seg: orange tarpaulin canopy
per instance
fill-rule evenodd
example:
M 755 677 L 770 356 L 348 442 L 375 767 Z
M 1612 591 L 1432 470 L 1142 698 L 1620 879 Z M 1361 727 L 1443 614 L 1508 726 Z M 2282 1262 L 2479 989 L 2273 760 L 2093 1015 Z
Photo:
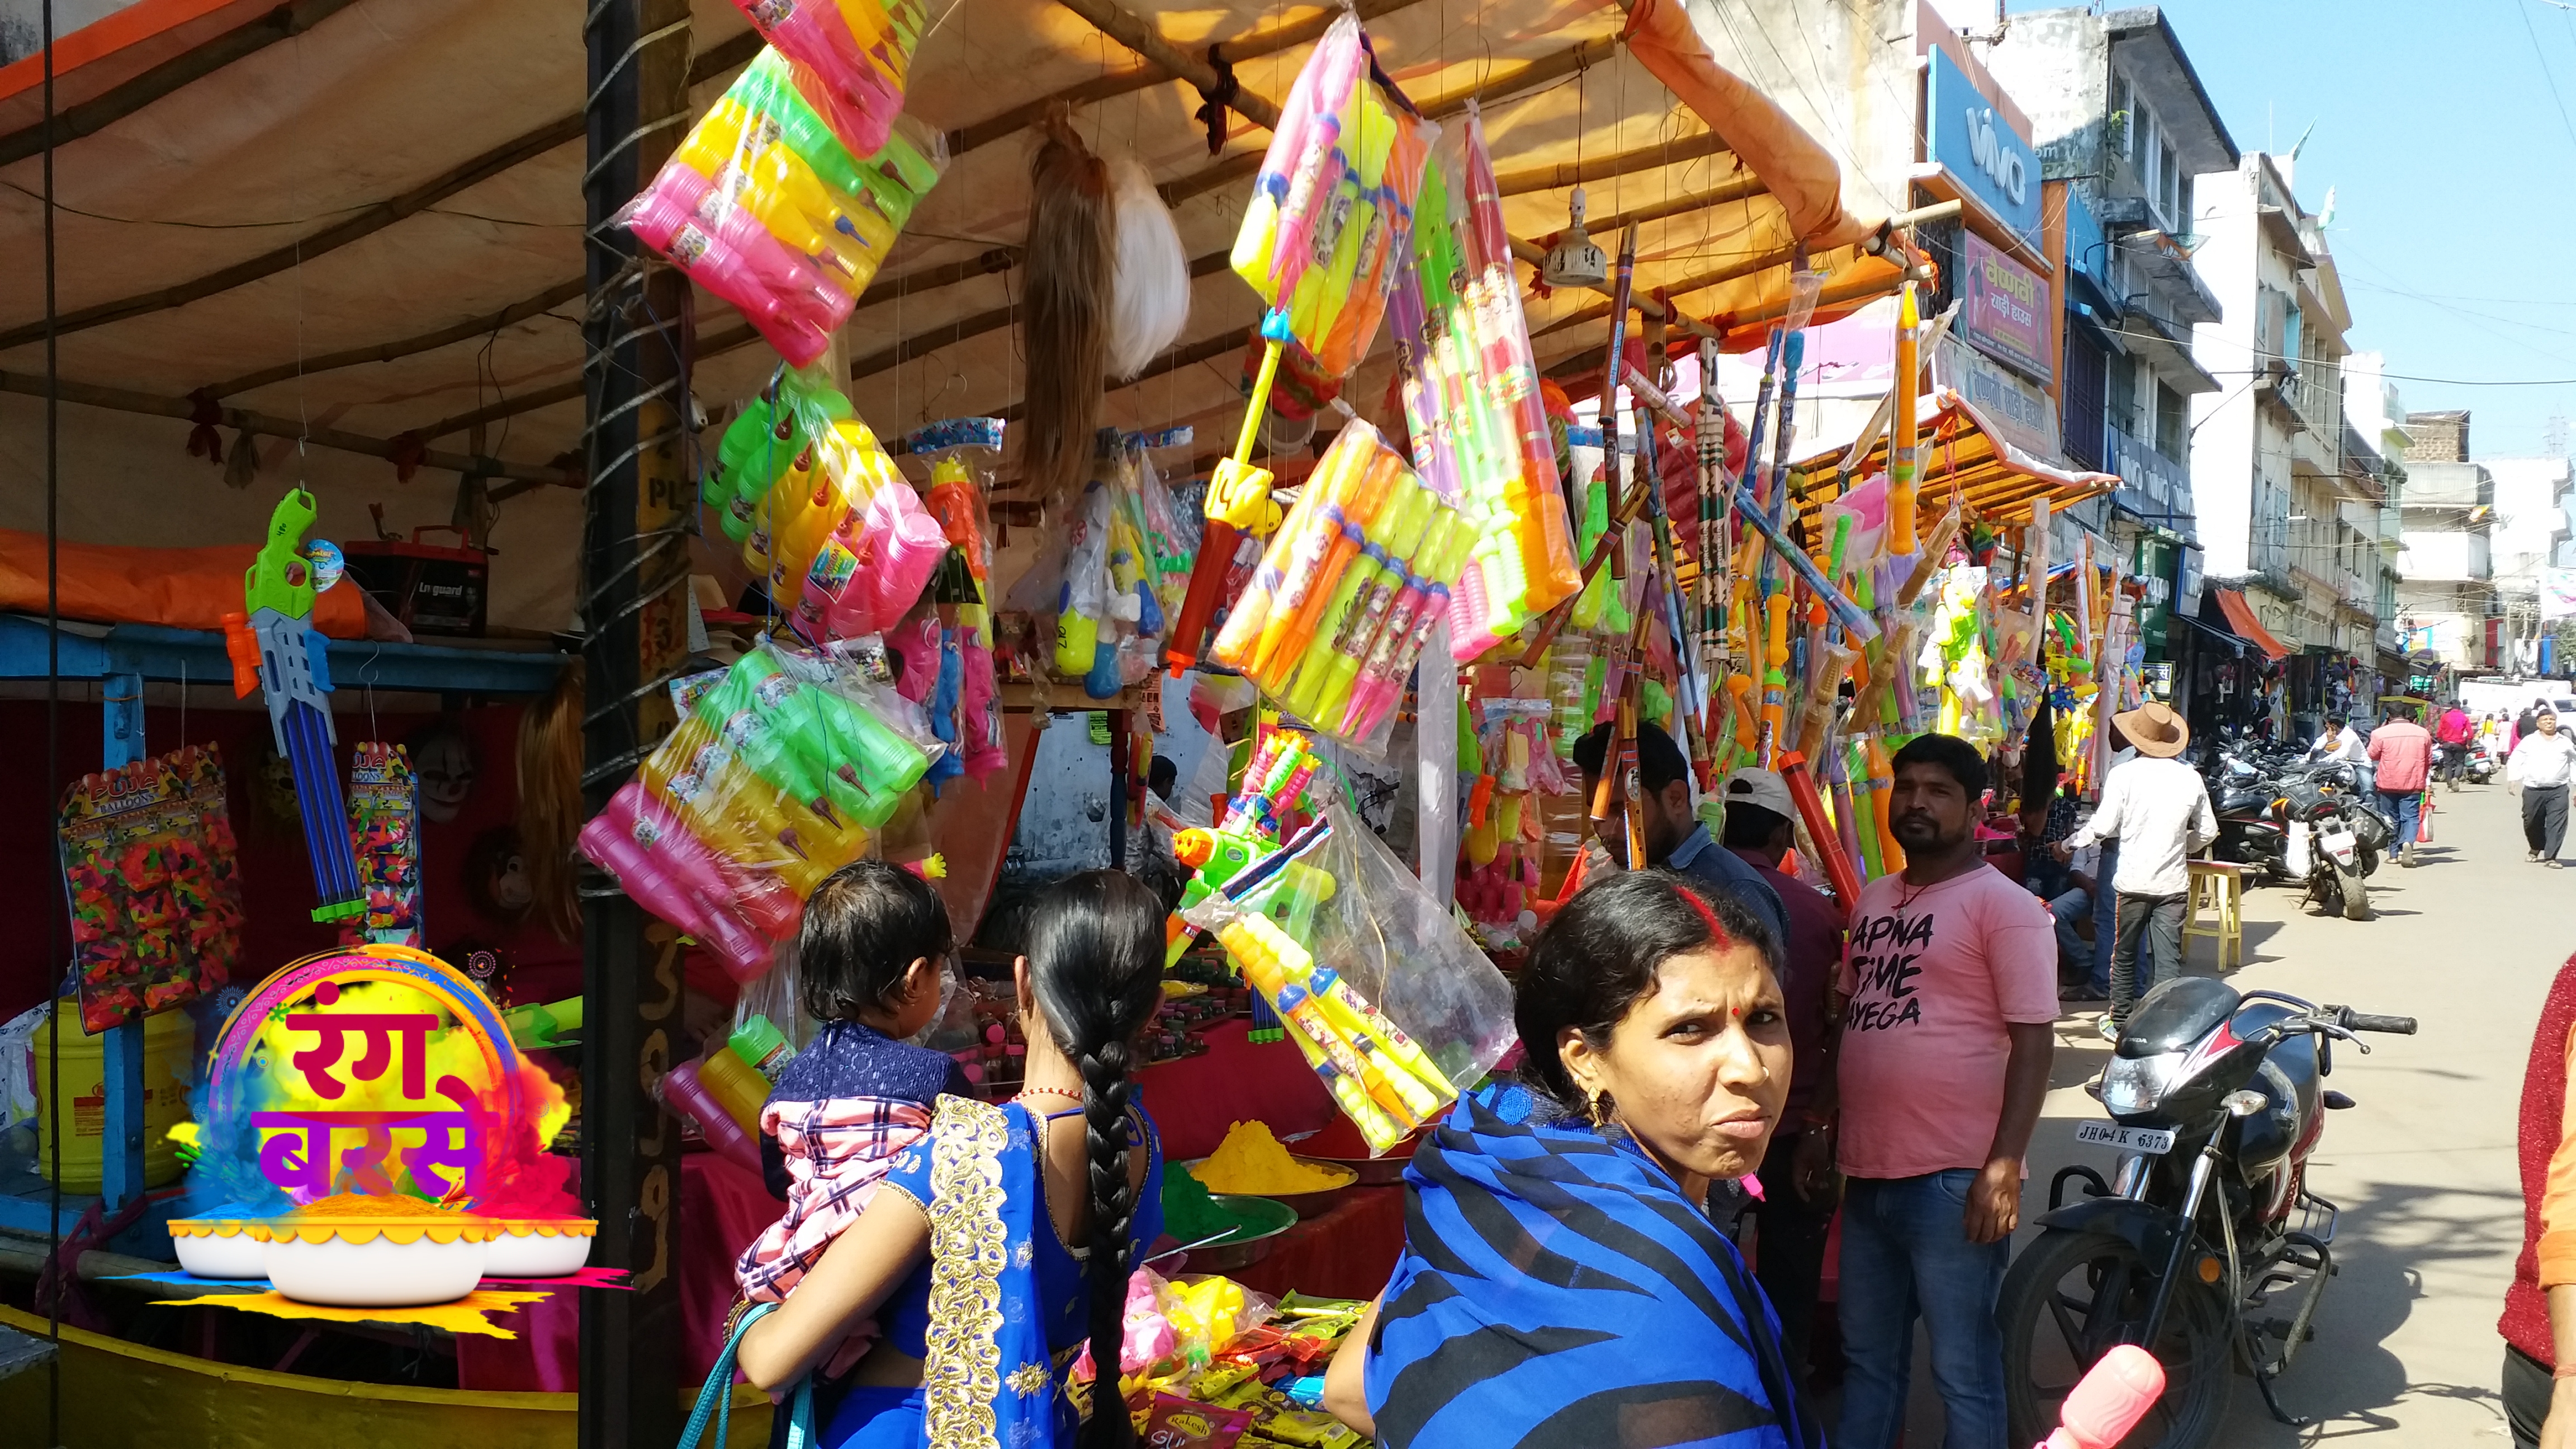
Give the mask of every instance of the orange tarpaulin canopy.
M 1998 435 L 1980 412 L 1955 390 L 1935 389 L 1935 406 L 1922 427 L 1919 444 L 1918 532 L 1928 538 L 1955 497 L 1961 500 L 1965 518 L 2003 524 L 2026 522 L 2030 503 L 2045 496 L 2057 510 L 2110 491 L 2120 483 L 2116 475 L 2056 468 L 2023 452 Z M 1815 528 L 1823 506 L 1841 496 L 1840 449 L 1812 456 L 1796 466 L 1810 479 L 1797 504 L 1808 528 Z M 1889 444 L 1883 436 L 1849 476 L 1855 482 L 1886 471 Z
M 2262 650 L 2271 659 L 2280 660 L 2293 651 L 2268 632 L 2240 591 L 2227 589 L 2213 589 L 2214 594 L 2221 610 L 2236 633 Z
M 145 548 L 62 541 L 59 545 L 59 604 L 63 618 L 108 623 L 141 623 L 202 630 L 221 630 L 224 614 L 244 611 L 244 576 L 259 548 L 253 543 L 192 548 Z M 39 534 L 0 529 L 0 611 L 43 616 L 48 608 L 45 539 Z M 313 627 L 333 638 L 358 639 L 366 636 L 362 590 L 351 584 L 323 591 L 316 598 Z

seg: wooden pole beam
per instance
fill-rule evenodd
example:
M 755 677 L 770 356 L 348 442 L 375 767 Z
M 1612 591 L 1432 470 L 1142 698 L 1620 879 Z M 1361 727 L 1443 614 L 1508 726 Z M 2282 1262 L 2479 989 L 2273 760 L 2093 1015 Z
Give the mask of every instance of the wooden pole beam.
M 279 42 L 304 33 L 356 0 L 292 0 L 146 69 L 89 100 L 57 112 L 51 124 L 56 148 L 90 135 L 207 76 Z M 41 121 L 0 137 L 0 167 L 37 154 L 45 147 L 47 126 Z
M 1499 195 L 1510 196 L 1568 188 L 1665 166 L 1732 152 L 1725 139 L 1710 130 L 1673 141 L 1569 162 L 1502 173 L 1496 177 Z
M 1016 133 L 1035 123 L 1054 104 L 1086 105 L 1168 83 L 1178 75 L 1160 64 L 1149 63 L 1072 86 L 946 133 L 952 157 Z M 1337 7 L 1328 7 L 1305 19 L 1218 43 L 1225 61 L 1233 63 L 1268 55 L 1318 39 L 1342 11 Z M 1417 0 L 1363 0 L 1350 8 L 1363 23 L 1421 2 Z
M 294 439 L 338 451 L 393 460 L 402 446 L 394 440 L 328 428 L 308 428 L 296 419 L 236 408 L 221 408 L 221 425 L 259 436 Z M 188 421 L 194 417 L 196 405 L 191 400 L 64 380 L 59 394 L 64 401 L 113 411 Z M 580 480 L 561 470 L 460 453 L 428 450 L 419 455 L 420 466 L 538 485 L 579 486 Z M 41 397 L 47 392 L 44 377 L 0 372 L 0 392 Z
M 477 184 L 584 136 L 584 117 L 577 113 L 546 123 L 477 156 L 420 185 L 289 244 L 179 284 L 65 313 L 58 320 L 57 333 L 65 334 L 183 306 L 300 265 L 391 226 Z M 748 32 L 700 53 L 688 73 L 689 85 L 714 78 L 748 61 L 760 48 L 757 32 Z M 0 352 L 43 338 L 46 326 L 39 321 L 0 331 Z M 674 125 L 686 119 L 684 111 L 670 121 Z
M 1153 24 L 1122 9 L 1108 0 L 1056 0 L 1061 5 L 1163 71 L 1202 90 L 1213 90 L 1219 83 L 1218 71 L 1202 57 L 1187 54 L 1164 38 Z M 1228 107 L 1265 130 L 1276 131 L 1282 115 L 1277 104 L 1240 87 Z

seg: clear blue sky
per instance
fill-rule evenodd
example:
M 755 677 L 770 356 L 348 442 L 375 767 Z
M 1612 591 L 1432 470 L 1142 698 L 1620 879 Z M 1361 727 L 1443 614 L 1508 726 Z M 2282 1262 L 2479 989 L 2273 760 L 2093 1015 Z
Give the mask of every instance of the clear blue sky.
M 2285 152 L 2315 123 L 2295 167 L 2296 191 L 2312 212 L 2335 190 L 2330 239 L 2352 312 L 2351 346 L 2385 352 L 2390 373 L 2442 379 L 2576 379 L 2576 267 L 2568 263 L 2569 236 L 2576 235 L 2576 12 L 2545 0 L 2177 0 L 2162 7 L 2241 151 Z M 2576 383 L 2544 387 L 2467 386 L 2396 378 L 2409 410 L 2472 409 L 2472 451 L 2480 457 L 2537 455 L 2553 413 L 2576 421 Z

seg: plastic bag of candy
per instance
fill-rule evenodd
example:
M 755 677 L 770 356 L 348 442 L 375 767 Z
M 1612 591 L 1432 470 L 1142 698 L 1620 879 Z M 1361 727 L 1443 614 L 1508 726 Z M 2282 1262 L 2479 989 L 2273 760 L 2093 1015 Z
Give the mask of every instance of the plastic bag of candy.
M 343 945 L 372 943 L 421 947 L 423 936 L 416 777 L 403 745 L 362 741 L 353 747 L 350 783 L 345 795 L 360 882 L 366 893 L 366 914 L 343 923 Z

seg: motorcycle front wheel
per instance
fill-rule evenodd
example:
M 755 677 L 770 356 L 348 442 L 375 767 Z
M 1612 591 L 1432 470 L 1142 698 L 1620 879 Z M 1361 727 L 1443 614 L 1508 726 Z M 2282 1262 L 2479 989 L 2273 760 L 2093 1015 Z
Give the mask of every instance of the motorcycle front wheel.
M 1997 1321 L 2004 1338 L 2007 1404 L 2012 1444 L 2040 1441 L 2058 1427 L 2065 1397 L 2088 1368 L 2117 1343 L 2138 1342 L 2156 1281 L 2133 1244 L 2115 1235 L 2051 1227 L 2012 1261 L 1998 1298 Z M 2212 1442 L 2226 1414 L 2236 1367 L 2223 1292 L 2192 1277 L 2177 1284 L 2152 1352 L 2165 1369 L 2167 1390 L 2122 1443 L 2124 1449 L 2198 1449 Z

